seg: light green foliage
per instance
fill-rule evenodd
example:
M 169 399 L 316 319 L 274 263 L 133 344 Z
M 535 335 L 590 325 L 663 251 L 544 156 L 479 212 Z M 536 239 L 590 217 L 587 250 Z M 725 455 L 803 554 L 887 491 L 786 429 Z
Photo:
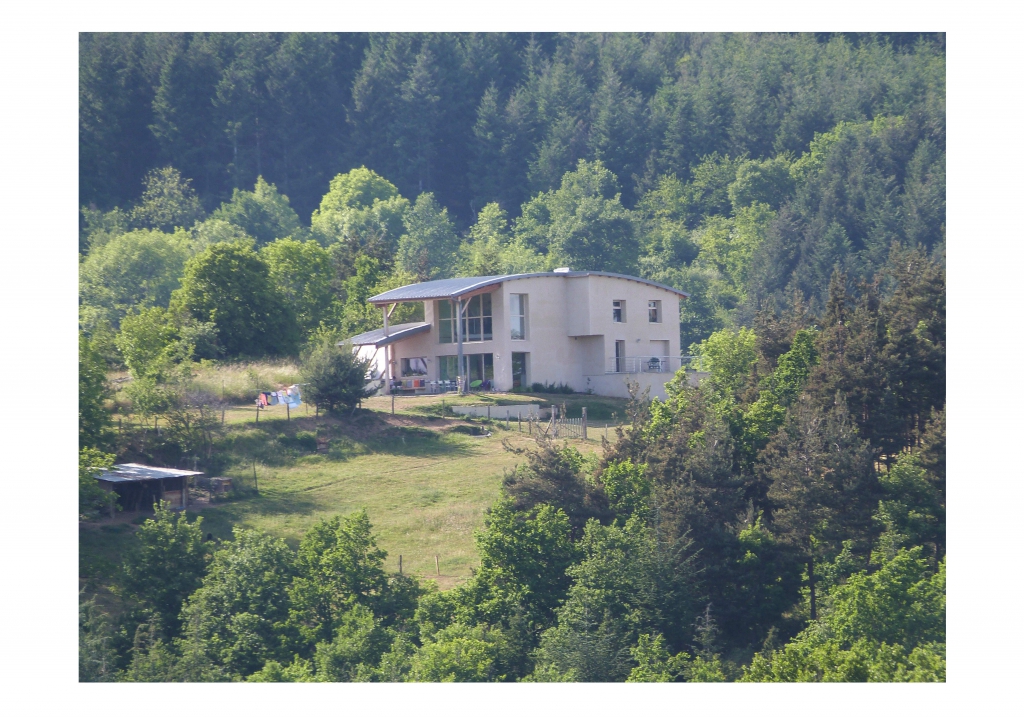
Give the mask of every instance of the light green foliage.
M 929 573 L 926 562 L 921 557 L 921 547 L 901 549 L 873 573 L 859 572 L 829 592 L 823 615 L 782 649 L 768 654 L 758 654 L 743 676 L 744 681 L 945 681 L 945 561 L 941 562 L 937 572 Z
M 116 494 L 107 491 L 100 487 L 96 478 L 105 469 L 113 465 L 115 458 L 113 454 L 104 453 L 93 448 L 81 447 L 79 453 L 79 520 L 85 520 L 96 517 L 102 511 L 109 511 L 110 507 L 116 499 Z
M 476 223 L 470 228 L 468 238 L 461 246 L 458 252 L 458 273 L 463 276 L 480 276 L 524 273 L 543 271 L 546 267 L 546 259 L 537 253 L 536 250 L 519 240 L 513 239 L 510 233 L 507 214 L 497 203 L 489 203 L 479 212 Z
M 210 218 L 194 225 L 191 231 L 192 241 L 192 250 L 193 254 L 201 252 L 214 244 L 226 242 L 238 242 L 251 247 L 255 246 L 255 240 L 240 227 L 224 219 L 216 218 Z
M 78 378 L 79 382 L 78 407 L 79 441 L 80 448 L 89 447 L 104 448 L 111 439 L 109 428 L 110 415 L 105 405 L 106 401 L 112 394 L 106 382 L 106 365 L 102 358 L 92 345 L 91 341 L 80 333 L 79 344 Z
M 459 242 L 454 226 L 449 218 L 447 209 L 438 204 L 431 192 L 418 195 L 415 203 L 405 217 L 405 232 L 400 238 L 395 259 L 397 266 L 407 273 L 415 275 L 420 281 L 452 276 Z
M 588 162 L 581 159 L 575 171 L 564 174 L 559 188 L 539 195 L 522 206 L 522 214 L 515 222 L 515 235 L 525 243 L 547 253 L 549 266 L 567 266 L 579 270 L 609 270 L 628 274 L 635 273 L 638 255 L 638 246 L 632 213 L 623 206 L 615 177 L 600 161 Z
M 181 288 L 175 295 L 175 311 L 182 310 L 200 322 L 212 322 L 217 330 L 219 344 L 228 356 L 260 356 L 268 354 L 285 354 L 295 350 L 298 338 L 298 328 L 291 308 L 271 281 L 267 266 L 250 247 L 234 243 L 214 244 L 187 262 Z
M 368 360 L 357 358 L 349 344 L 337 346 L 332 339 L 321 340 L 304 354 L 301 369 L 301 375 L 305 390 L 306 400 L 326 411 L 338 411 L 355 407 L 361 400 L 372 395 L 374 389 L 367 389 L 367 373 L 370 365 Z
M 379 662 L 382 654 L 389 648 L 390 636 L 371 611 L 363 605 L 356 604 L 341 616 L 333 640 L 317 643 L 315 656 L 316 676 L 318 681 L 333 682 L 345 682 L 354 681 L 361 665 L 371 669 Z
M 631 657 L 637 666 L 632 669 L 626 681 L 632 683 L 655 682 L 675 682 L 684 671 L 689 655 L 684 652 L 673 655 L 666 649 L 663 635 L 658 634 L 652 635 L 644 633 L 639 636 L 636 646 L 630 648 Z
M 409 680 L 420 682 L 486 682 L 503 681 L 504 675 L 496 674 L 497 662 L 501 652 L 503 636 L 499 629 L 482 626 L 471 627 L 457 623 L 447 627 L 428 638 L 414 655 Z
M 651 492 L 651 483 L 646 477 L 647 463 L 635 464 L 627 460 L 610 462 L 599 476 L 611 508 L 616 512 L 616 524 L 623 525 L 632 516 L 646 517 L 650 508 L 649 499 Z
M 142 308 L 136 313 L 129 313 L 122 319 L 120 329 L 114 341 L 126 365 L 134 378 L 138 379 L 147 375 L 171 344 L 176 340 L 178 333 L 167 310 L 160 307 Z
M 179 285 L 183 269 L 190 252 L 190 237 L 185 231 L 168 234 L 155 230 L 136 230 L 115 237 L 86 256 L 80 267 L 80 296 L 82 303 L 100 309 L 108 320 L 115 324 L 130 310 L 154 306 L 167 307 L 172 293 Z
M 302 241 L 291 239 L 279 239 L 263 246 L 258 253 L 268 268 L 270 280 L 293 311 L 302 337 L 306 337 L 323 321 L 332 317 L 335 293 L 331 285 L 333 270 L 329 253 L 314 240 Z
M 445 597 L 451 600 L 448 617 L 430 617 L 429 607 L 420 616 L 432 624 L 454 620 L 474 624 L 478 622 L 507 623 L 518 609 L 524 610 L 533 621 L 543 624 L 564 597 L 571 581 L 565 570 L 579 558 L 579 552 L 571 538 L 571 526 L 565 513 L 545 504 L 529 512 L 514 511 L 511 500 L 504 498 L 495 502 L 489 510 L 485 529 L 476 533 L 476 545 L 480 558 L 480 566 L 472 580 Z
M 688 681 L 696 683 L 720 683 L 728 681 L 721 659 L 717 656 L 706 658 L 698 655 L 685 667 L 685 674 Z
M 200 586 L 189 598 L 182 610 L 182 622 L 188 625 L 209 658 L 234 675 L 248 675 L 259 669 L 268 659 L 280 656 L 276 628 L 288 617 L 288 601 L 287 588 L 292 579 L 294 554 L 283 541 L 256 531 L 246 530 L 235 527 L 233 540 L 214 553 L 209 569 Z
M 741 209 L 759 202 L 777 210 L 793 191 L 794 183 L 786 157 L 780 156 L 762 161 L 750 160 L 741 163 L 737 169 L 735 181 L 729 185 L 728 192 L 734 213 L 738 214 Z
M 745 438 L 753 450 L 763 447 L 774 432 L 784 422 L 786 409 L 795 399 L 808 378 L 811 368 L 818 362 L 818 355 L 814 345 L 816 331 L 803 329 L 795 333 L 790 350 L 780 356 L 775 370 L 762 380 L 759 398 L 746 410 L 743 416 Z
M 809 144 L 809 149 L 805 152 L 792 164 L 791 171 L 797 181 L 806 179 L 808 175 L 821 170 L 824 166 L 831 149 L 846 136 L 856 130 L 858 124 L 844 121 L 840 121 L 830 130 L 826 132 L 815 132 L 814 137 Z
M 298 216 L 289 204 L 288 197 L 278 193 L 276 186 L 265 181 L 263 177 L 258 176 L 253 192 L 234 189 L 231 200 L 222 204 L 211 216 L 211 220 L 223 220 L 241 229 L 246 235 L 254 238 L 259 245 L 266 244 L 275 240 L 294 236 L 302 230 Z
M 911 452 L 900 456 L 890 470 L 879 475 L 879 482 L 887 497 L 880 501 L 878 510 L 874 518 L 885 530 L 888 537 L 887 545 L 895 547 L 900 543 L 908 541 L 911 546 L 929 542 L 945 545 L 945 512 L 944 499 L 940 490 L 922 466 L 920 456 Z
M 383 567 L 386 553 L 377 547 L 366 511 L 359 511 L 343 519 L 337 516 L 319 521 L 306 533 L 300 544 L 296 561 L 298 575 L 289 589 L 291 604 L 290 623 L 297 628 L 303 640 L 314 643 L 332 640 L 346 613 L 357 603 L 373 611 L 387 597 L 388 581 Z
M 690 237 L 690 229 L 687 225 L 690 207 L 685 184 L 673 174 L 659 176 L 657 185 L 643 196 L 637 207 L 642 255 L 640 267 L 646 274 L 661 272 L 688 264 L 697 256 L 698 249 Z
M 325 246 L 340 242 L 367 251 L 381 260 L 392 256 L 405 229 L 404 218 L 409 209 L 409 201 L 401 196 L 393 184 L 371 170 L 361 167 L 344 174 L 339 174 L 331 181 L 329 191 L 323 197 L 318 210 L 314 211 L 311 220 L 312 233 Z
M 305 660 L 296 655 L 291 663 L 284 665 L 277 661 L 273 660 L 268 661 L 261 669 L 246 678 L 246 682 L 267 682 L 282 683 L 315 682 L 316 678 L 312 660 Z
M 123 594 L 154 614 L 154 619 L 170 634 L 177 633 L 182 603 L 199 587 L 208 562 L 208 546 L 203 540 L 201 516 L 190 524 L 184 511 L 175 514 L 163 504 L 155 507 L 154 518 L 145 520 L 136 533 L 136 540 L 123 563 L 121 585 Z
M 765 238 L 768 226 L 777 215 L 767 204 L 756 202 L 748 206 L 740 207 L 732 218 L 717 215 L 710 217 L 694 232 L 693 237 L 700 250 L 698 262 L 718 270 L 728 280 L 730 285 L 740 293 L 747 284 L 752 259 Z
M 718 391 L 727 396 L 744 388 L 750 368 L 757 359 L 755 331 L 745 328 L 735 331 L 724 329 L 716 332 L 706 339 L 690 347 L 690 352 L 700 359 L 698 365 L 699 369 L 710 373 L 710 379 Z
M 172 167 L 151 170 L 144 179 L 144 191 L 132 211 L 131 216 L 133 225 L 169 232 L 179 229 L 187 229 L 204 218 L 204 212 L 198 197 L 191 185 L 191 180 L 183 178 L 179 171 Z

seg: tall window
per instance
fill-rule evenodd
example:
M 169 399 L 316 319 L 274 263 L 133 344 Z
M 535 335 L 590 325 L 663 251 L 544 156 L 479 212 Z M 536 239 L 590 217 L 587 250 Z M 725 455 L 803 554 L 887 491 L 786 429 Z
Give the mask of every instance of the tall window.
M 466 308 L 463 326 L 466 342 L 492 340 L 492 318 L 491 295 L 488 293 L 475 296 L 470 299 Z
M 661 323 L 661 300 L 651 300 L 648 302 L 649 312 L 649 323 Z
M 473 296 L 465 305 L 462 325 L 463 341 L 468 342 L 492 340 L 492 314 L 491 293 Z M 438 302 L 439 343 L 457 343 L 456 324 L 457 307 L 454 302 L 443 300 Z
M 615 300 L 612 302 L 613 306 L 613 322 L 622 323 L 626 321 L 626 317 L 625 313 L 626 309 L 626 302 L 623 300 Z
M 445 300 L 438 301 L 439 343 L 453 343 L 456 339 L 456 332 L 454 320 L 456 311 L 452 302 Z
M 511 340 L 526 340 L 526 334 L 527 294 L 510 294 L 510 314 L 511 336 Z
M 511 355 L 513 388 L 523 388 L 527 387 L 527 354 L 514 352 Z

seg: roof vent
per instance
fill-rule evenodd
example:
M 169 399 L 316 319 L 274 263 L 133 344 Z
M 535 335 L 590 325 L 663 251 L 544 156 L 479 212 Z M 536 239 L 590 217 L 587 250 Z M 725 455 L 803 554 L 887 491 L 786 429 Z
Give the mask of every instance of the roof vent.
M 571 268 L 569 267 L 560 267 L 553 270 L 553 273 L 569 273 L 571 272 Z

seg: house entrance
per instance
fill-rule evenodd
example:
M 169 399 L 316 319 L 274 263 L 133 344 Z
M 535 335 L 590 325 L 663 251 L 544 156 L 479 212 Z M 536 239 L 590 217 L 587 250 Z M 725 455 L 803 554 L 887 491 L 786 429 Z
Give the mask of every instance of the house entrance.
M 514 353 L 512 355 L 512 384 L 513 388 L 524 388 L 528 386 L 527 375 L 527 353 Z

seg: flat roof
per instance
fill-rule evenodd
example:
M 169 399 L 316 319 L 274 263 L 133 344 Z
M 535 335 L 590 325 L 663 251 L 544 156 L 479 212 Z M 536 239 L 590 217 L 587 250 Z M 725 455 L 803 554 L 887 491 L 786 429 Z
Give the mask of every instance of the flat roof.
M 124 482 L 135 482 L 149 480 L 157 480 L 166 478 L 196 476 L 204 472 L 182 470 L 170 468 L 148 466 L 134 463 L 116 464 L 98 476 L 98 480 L 115 483 Z
M 337 342 L 338 346 L 348 343 L 359 346 L 372 345 L 378 348 L 426 331 L 431 330 L 431 324 L 427 322 L 416 322 L 412 323 L 398 324 L 390 327 L 386 336 L 383 328 L 375 329 L 352 337 L 344 341 Z
M 591 276 L 601 276 L 633 281 L 667 291 L 688 299 L 691 294 L 666 285 L 637 277 L 609 272 L 591 271 L 543 272 L 520 274 L 442 279 L 403 286 L 371 297 L 366 301 L 375 305 L 448 298 L 454 299 L 490 286 L 513 280 L 537 277 L 553 277 L 576 278 Z

